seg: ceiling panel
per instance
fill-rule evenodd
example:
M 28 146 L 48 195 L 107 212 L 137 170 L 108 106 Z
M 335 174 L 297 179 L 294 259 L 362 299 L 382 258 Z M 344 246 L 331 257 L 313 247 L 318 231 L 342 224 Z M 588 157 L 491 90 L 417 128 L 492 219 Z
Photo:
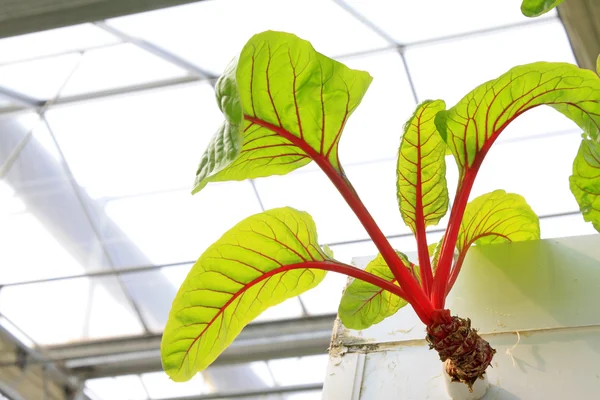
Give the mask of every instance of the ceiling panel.
M 245 43 L 252 35 L 265 30 L 277 30 L 292 32 L 305 39 L 310 40 L 318 51 L 331 56 L 341 55 L 387 45 L 386 41 L 370 30 L 333 2 L 328 1 L 310 0 L 300 2 L 288 0 L 261 0 L 249 2 L 242 0 L 221 0 L 219 1 L 208 1 L 110 20 L 107 22 L 112 26 L 162 47 L 205 69 L 220 74 L 230 60 L 238 54 Z M 335 29 L 330 28 L 335 20 Z
M 479 0 L 457 0 L 453 1 L 441 0 L 399 1 L 375 0 L 366 1 L 362 0 L 342 0 L 389 35 L 398 43 L 406 44 L 454 35 L 463 34 L 488 29 L 527 22 L 532 20 L 523 16 L 520 11 L 521 0 L 507 0 L 491 3 Z M 542 18 L 549 18 L 555 16 L 556 12 L 552 11 Z

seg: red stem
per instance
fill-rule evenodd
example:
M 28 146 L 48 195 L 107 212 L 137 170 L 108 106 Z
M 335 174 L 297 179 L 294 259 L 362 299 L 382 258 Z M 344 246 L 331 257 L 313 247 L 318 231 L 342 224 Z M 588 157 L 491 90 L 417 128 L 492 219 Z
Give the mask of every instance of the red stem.
M 255 117 L 245 115 L 246 120 L 275 132 L 286 139 L 306 153 L 318 165 L 331 181 L 356 215 L 373 241 L 400 285 L 404 291 L 403 298 L 411 304 L 423 322 L 429 325 L 433 309 L 428 297 L 420 286 L 418 282 L 404 265 L 362 202 L 354 189 L 343 173 L 334 168 L 326 156 L 316 151 L 304 141 L 289 132 L 283 128 L 272 124 Z
M 330 261 L 311 261 L 288 265 L 282 267 L 272 271 L 264 275 L 272 275 L 292 269 L 305 268 L 325 270 L 343 274 L 370 283 L 398 296 L 405 298 L 405 293 L 400 287 L 375 275 L 358 268 L 342 263 Z
M 431 295 L 431 288 L 433 281 L 433 277 L 429 254 L 427 239 L 425 229 L 420 186 L 418 181 L 417 186 L 417 190 L 416 194 L 417 202 L 415 209 L 416 213 L 415 214 L 416 224 L 415 237 L 417 242 L 418 248 L 419 269 L 424 291 L 428 297 Z M 418 178 L 420 182 L 420 174 Z
M 242 295 L 251 287 L 278 274 L 297 269 L 317 269 L 340 273 L 368 282 L 390 292 L 402 297 L 404 296 L 402 289 L 394 284 L 358 268 L 342 263 L 330 261 L 307 261 L 283 266 L 262 274 L 257 278 L 245 284 L 243 288 L 238 291 L 226 302 L 206 325 L 199 335 L 195 337 L 189 346 L 184 357 L 187 357 L 189 352 L 193 346 L 214 322 L 225 312 L 226 308 Z
M 421 278 L 424 291 L 428 297 L 431 295 L 431 286 L 433 282 L 433 275 L 429 255 L 428 246 L 425 229 L 425 222 L 423 210 L 422 185 L 421 142 L 420 128 L 421 124 L 421 115 L 419 115 L 417 125 L 419 130 L 417 152 L 417 174 L 416 191 L 415 220 L 415 237 L 417 242 L 420 273 Z
M 445 306 L 446 288 L 448 281 L 453 257 L 460 226 L 477 171 L 477 170 L 468 169 L 462 181 L 457 190 L 457 194 L 452 208 L 448 227 L 442 243 L 441 251 L 437 267 L 436 274 L 433 285 L 432 298 L 433 306 L 437 309 L 441 309 Z
M 521 110 L 508 119 L 504 124 L 489 137 L 476 155 L 471 166 L 466 166 L 464 170 L 465 172 L 459 184 L 449 220 L 449 225 L 443 240 L 440 256 L 433 284 L 432 299 L 433 305 L 435 309 L 444 309 L 445 299 L 449 290 L 448 288 L 453 257 L 460 226 L 471 191 L 473 185 L 479 169 L 487 153 L 495 141 L 505 128 L 509 124 L 522 113 L 538 106 L 536 105 L 531 107 Z M 468 155 L 465 154 L 465 162 L 468 163 Z M 460 270 L 459 267 L 456 276 Z

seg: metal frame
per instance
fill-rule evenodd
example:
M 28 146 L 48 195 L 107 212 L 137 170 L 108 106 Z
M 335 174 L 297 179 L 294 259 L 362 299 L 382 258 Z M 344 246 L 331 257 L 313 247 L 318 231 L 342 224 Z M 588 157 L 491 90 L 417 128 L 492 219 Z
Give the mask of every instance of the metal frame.
M 226 392 L 204 395 L 180 397 L 172 397 L 163 400 L 216 400 L 239 399 L 278 395 L 302 392 L 320 391 L 323 387 L 323 383 L 318 383 L 316 384 L 311 384 L 288 386 L 271 387 L 271 388 L 259 390 L 253 390 L 230 392 Z
M 558 8 L 560 18 L 564 25 L 577 61 L 580 66 L 595 71 L 596 69 L 596 60 L 600 53 L 600 12 L 600 3 L 596 0 L 570 0 L 561 4 Z
M 160 369 L 160 335 L 149 334 L 144 322 L 147 335 L 133 337 L 48 347 L 42 350 L 29 348 L 5 330 L 4 335 L 29 354 L 29 362 L 48 365 L 58 381 L 68 383 L 71 389 L 80 390 L 80 379 L 155 371 Z M 216 362 L 223 364 L 324 353 L 329 344 L 334 314 L 315 317 L 306 316 L 299 319 L 250 324 Z M 46 109 L 82 102 L 204 81 L 214 86 L 217 76 L 159 46 L 127 34 L 102 21 L 97 21 L 93 25 L 119 38 L 117 43 L 70 51 L 62 54 L 83 53 L 96 48 L 130 43 L 188 72 L 187 76 L 130 86 L 50 99 L 36 99 L 0 86 L 0 95 L 10 99 L 17 106 L 0 109 L 0 116 L 34 111 L 40 114 L 47 126 L 64 162 L 70 180 L 74 180 L 50 126 L 44 116 Z M 338 56 L 338 59 L 395 50 L 401 57 L 410 85 L 415 103 L 419 100 L 404 53 L 407 48 L 427 45 L 552 21 L 556 18 L 533 19 L 523 22 L 409 43 L 398 43 L 382 29 L 351 7 L 343 0 L 333 0 L 339 7 L 385 40 L 390 45 L 376 49 Z M 0 284 L 0 288 L 43 283 L 69 279 L 93 278 L 146 272 L 189 264 L 194 261 L 185 261 L 177 263 L 114 269 L 77 275 Z M 271 388 L 267 390 L 176 398 L 169 400 L 215 399 L 278 394 L 321 389 L 321 384 Z M 166 3 L 172 4 L 189 3 L 191 0 L 151 0 L 146 6 L 150 8 Z M 371 239 L 358 240 L 330 243 L 331 246 L 367 242 Z M 578 211 L 544 216 L 540 218 L 548 218 L 578 214 Z M 82 207 L 86 212 L 91 225 L 95 226 L 80 195 L 78 195 Z M 129 297 L 140 319 L 144 320 L 134 300 Z M 390 235 L 390 239 L 409 236 L 413 234 Z M 10 26 L 0 30 L 0 38 L 9 29 L 15 28 Z M 262 202 L 255 187 L 255 193 L 263 209 Z M 101 242 L 101 234 L 94 228 L 96 234 Z M 20 32 L 32 26 L 23 25 Z M 110 1 L 112 8 L 119 1 Z M 428 232 L 443 232 L 442 228 Z M 114 15 L 103 15 L 106 19 Z
M 247 326 L 229 348 L 212 365 L 238 364 L 256 361 L 312 355 L 325 354 L 330 343 L 332 327 L 336 317 L 335 313 L 319 316 L 305 317 L 294 319 L 254 323 Z M 161 335 L 155 334 L 142 337 L 135 337 L 87 342 L 76 344 L 49 347 L 45 349 L 48 359 L 62 366 L 80 379 L 84 379 L 129 374 L 138 374 L 161 370 L 160 351 Z

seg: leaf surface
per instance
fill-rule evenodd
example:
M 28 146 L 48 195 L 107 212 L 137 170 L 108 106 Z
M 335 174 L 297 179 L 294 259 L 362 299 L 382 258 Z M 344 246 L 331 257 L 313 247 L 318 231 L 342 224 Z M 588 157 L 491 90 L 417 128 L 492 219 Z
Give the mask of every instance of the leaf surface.
M 282 175 L 307 164 L 312 160 L 329 163 L 339 171 L 338 146 L 343 129 L 349 117 L 361 101 L 372 79 L 368 73 L 350 69 L 343 64 L 316 52 L 310 43 L 291 34 L 280 32 L 268 31 L 253 36 L 244 47 L 238 58 L 233 61 L 217 85 L 217 98 L 227 120 L 201 159 L 193 192 L 199 192 L 209 181 L 239 180 L 276 175 Z
M 399 152 L 397 167 L 397 196 L 402 217 L 405 223 L 412 229 L 413 233 L 417 231 L 417 224 L 423 224 L 420 228 L 424 231 L 425 227 L 437 224 L 447 211 L 449 198 L 445 174 L 446 170 L 445 158 L 446 144 L 438 132 L 434 121 L 437 113 L 445 109 L 445 103 L 439 99 L 435 101 L 426 101 L 420 104 L 411 118 L 405 125 Z
M 457 244 L 459 252 L 466 251 L 471 244 L 484 244 L 521 241 L 539 239 L 540 235 L 539 220 L 537 216 L 522 196 L 511 193 L 507 193 L 503 190 L 497 190 L 478 197 L 468 203 L 460 228 Z
M 496 79 L 483 84 L 475 89 L 458 102 L 453 108 L 437 113 L 436 124 L 440 133 L 447 143 L 457 162 L 462 180 L 468 170 L 477 170 L 490 147 L 501 132 L 516 117 L 527 110 L 542 104 L 549 105 L 571 119 L 580 126 L 588 137 L 597 140 L 600 129 L 600 79 L 592 71 L 581 69 L 571 64 L 539 62 L 515 67 Z
M 386 318 L 394 314 L 401 308 L 408 304 L 404 299 L 381 288 L 365 281 L 354 279 L 350 285 L 344 291 L 339 307 L 338 314 L 342 322 L 347 328 L 360 330 L 382 321 Z M 398 285 L 390 269 L 381 255 L 380 253 L 376 258 L 369 262 L 365 271 L 373 274 L 393 284 Z M 417 274 L 416 268 L 408 260 L 404 254 L 397 252 L 405 266 L 410 269 L 413 273 Z
M 228 346 L 247 324 L 266 309 L 316 286 L 325 276 L 326 271 L 305 267 L 321 263 L 332 262 L 317 244 L 316 228 L 312 219 L 307 213 L 290 208 L 279 208 L 251 216 L 236 225 L 205 251 L 192 268 L 175 297 L 162 339 L 161 350 L 163 368 L 174 381 L 187 381 L 198 371 L 205 369 Z
M 573 165 L 573 174 L 570 178 L 570 188 L 578 203 L 585 220 L 592 223 L 595 229 L 600 232 L 600 144 L 587 139 L 583 139 Z
M 537 17 L 546 13 L 554 8 L 563 2 L 565 0 L 523 0 L 521 7 L 522 14 L 528 17 Z

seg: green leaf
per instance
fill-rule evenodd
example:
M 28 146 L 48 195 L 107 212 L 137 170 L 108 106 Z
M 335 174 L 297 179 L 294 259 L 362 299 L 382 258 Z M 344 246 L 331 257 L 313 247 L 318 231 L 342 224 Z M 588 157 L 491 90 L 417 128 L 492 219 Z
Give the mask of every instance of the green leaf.
M 465 251 L 473 243 L 484 244 L 521 241 L 539 239 L 540 237 L 539 219 L 523 197 L 517 194 L 507 193 L 503 190 L 497 190 L 480 196 L 468 203 L 460 228 L 457 244 L 458 251 Z
M 599 137 L 600 123 L 600 78 L 594 73 L 570 64 L 540 62 L 515 67 L 496 79 L 479 86 L 448 110 L 439 112 L 436 117 L 436 124 L 440 133 L 450 148 L 457 162 L 462 179 L 469 169 L 477 170 L 489 148 L 509 122 L 525 111 L 539 105 L 546 104 L 559 111 L 579 125 L 588 137 L 595 139 Z
M 528 17 L 537 17 L 548 12 L 563 2 L 565 0 L 523 0 L 521 7 L 521 10 L 524 15 Z
M 209 181 L 239 180 L 276 175 L 282 175 L 307 164 L 312 160 L 330 163 L 339 171 L 338 146 L 342 131 L 349 117 L 361 101 L 372 79 L 368 73 L 350 69 L 344 65 L 315 51 L 310 43 L 291 34 L 280 32 L 268 31 L 253 36 L 244 47 L 238 58 L 234 60 L 218 83 L 217 98 L 226 117 L 226 122 L 217 133 L 201 160 L 193 192 L 199 192 Z
M 592 223 L 595 229 L 600 232 L 600 144 L 587 139 L 583 139 L 573 165 L 573 174 L 570 178 L 570 187 L 572 192 L 575 196 L 585 220 Z
M 596 71 L 599 76 L 600 74 L 600 54 L 597 58 L 596 67 Z
M 305 267 L 331 261 L 317 244 L 316 228 L 312 219 L 307 213 L 290 208 L 279 208 L 251 216 L 236 225 L 205 251 L 192 268 L 175 297 L 162 339 L 161 350 L 163 368 L 174 381 L 187 381 L 198 371 L 205 369 L 234 339 L 246 325 L 266 309 L 316 286 L 325 277 L 325 271 Z
M 216 96 L 219 107 L 223 113 L 225 120 L 220 127 L 209 143 L 208 147 L 202 156 L 196 174 L 196 181 L 194 193 L 202 189 L 210 179 L 224 169 L 237 158 L 240 153 L 242 148 L 243 138 L 242 125 L 243 127 L 243 114 L 235 77 L 237 62 L 235 58 L 227 67 L 224 73 L 217 82 L 215 89 Z
M 333 259 L 334 257 L 334 253 L 332 249 L 326 244 L 322 246 L 322 249 L 325 255 L 326 254 L 329 258 Z
M 422 228 L 437 224 L 447 211 L 449 198 L 445 175 L 446 171 L 445 154 L 447 146 L 437 131 L 434 121 L 437 113 L 445 109 L 445 103 L 439 99 L 435 101 L 426 101 L 420 104 L 411 118 L 405 125 L 397 163 L 397 196 L 401 213 L 404 221 L 415 233 L 417 229 L 417 224 L 424 224 Z
M 438 245 L 438 243 L 433 243 L 428 245 L 428 253 L 431 258 L 435 253 Z
M 433 252 L 430 251 L 430 257 L 432 257 L 431 266 L 432 264 L 432 270 L 435 275 L 436 269 L 437 271 L 437 266 L 441 251 L 441 248 L 443 243 L 444 237 L 442 236 L 438 243 L 434 243 L 429 246 L 431 250 L 431 248 L 433 248 Z
M 360 330 L 380 322 L 386 318 L 396 313 L 400 308 L 404 307 L 407 303 L 404 299 L 370 283 L 355 278 L 350 285 L 344 291 L 339 307 L 338 314 L 342 322 L 347 328 Z M 369 262 L 365 270 L 385 280 L 398 285 L 390 269 L 380 253 L 375 259 Z M 418 274 L 418 269 L 410 262 L 404 254 L 397 252 L 406 267 L 410 269 L 414 274 Z

